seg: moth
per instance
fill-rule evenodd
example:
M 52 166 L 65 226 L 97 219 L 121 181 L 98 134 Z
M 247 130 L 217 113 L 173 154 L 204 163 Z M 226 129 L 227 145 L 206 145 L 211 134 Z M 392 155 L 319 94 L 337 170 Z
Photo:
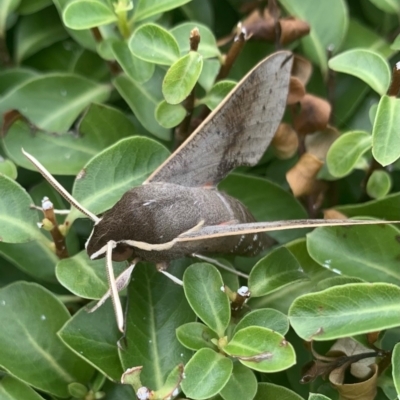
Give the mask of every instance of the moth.
M 139 186 L 131 189 L 109 210 L 99 217 L 87 210 L 72 197 L 34 157 L 23 151 L 26 156 L 70 204 L 94 221 L 93 230 L 86 243 L 86 250 L 92 260 L 105 257 L 110 288 L 109 292 L 113 302 L 118 327 L 123 333 L 124 319 L 118 292 L 128 284 L 135 263 L 140 260 L 154 262 L 160 271 L 174 279 L 166 270 L 169 261 L 187 256 L 217 253 L 250 256 L 256 255 L 269 245 L 271 240 L 265 232 L 277 230 L 322 226 L 365 224 L 377 223 L 379 221 L 333 220 L 306 220 L 263 222 L 256 222 L 249 210 L 239 201 L 217 190 L 216 186 L 230 171 L 239 166 L 253 166 L 257 164 L 274 136 L 285 110 L 292 64 L 292 54 L 287 51 L 279 51 L 263 60 L 244 77 L 227 97 L 171 156 Z M 115 280 L 112 260 L 117 261 L 131 260 L 130 267 Z

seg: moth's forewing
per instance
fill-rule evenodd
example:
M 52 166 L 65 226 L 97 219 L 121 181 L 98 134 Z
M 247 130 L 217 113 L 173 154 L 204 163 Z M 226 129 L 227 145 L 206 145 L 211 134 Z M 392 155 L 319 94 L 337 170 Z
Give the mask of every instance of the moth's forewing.
M 240 166 L 253 166 L 259 161 L 273 137 L 281 120 L 285 109 L 292 63 L 292 54 L 287 51 L 280 51 L 263 60 L 244 77 L 227 97 L 192 134 L 144 183 L 157 182 L 168 182 L 192 187 L 218 184 L 233 168 Z

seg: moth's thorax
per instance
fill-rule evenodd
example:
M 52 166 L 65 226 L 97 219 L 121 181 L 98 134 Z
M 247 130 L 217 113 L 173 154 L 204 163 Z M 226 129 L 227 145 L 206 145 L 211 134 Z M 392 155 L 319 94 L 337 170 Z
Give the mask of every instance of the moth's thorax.
M 87 251 L 90 256 L 96 255 L 98 259 L 106 254 L 102 251 L 110 240 L 118 244 L 113 253 L 113 258 L 120 261 L 133 256 L 137 256 L 148 261 L 162 262 L 167 261 L 197 252 L 205 251 L 211 252 L 228 253 L 235 249 L 240 253 L 250 253 L 260 251 L 265 245 L 263 239 L 266 235 L 258 235 L 257 240 L 251 239 L 255 243 L 246 244 L 241 236 L 207 240 L 208 244 L 204 245 L 197 244 L 194 249 L 192 244 L 178 244 L 168 251 L 145 251 L 130 247 L 123 243 L 127 240 L 145 242 L 151 244 L 159 244 L 168 242 L 197 225 L 200 221 L 204 220 L 204 226 L 217 225 L 224 223 L 237 223 L 254 222 L 254 218 L 246 208 L 237 200 L 225 194 L 213 189 L 187 187 L 169 183 L 152 183 L 134 188 L 129 191 L 108 211 L 103 216 L 100 222 L 96 224 L 87 243 Z

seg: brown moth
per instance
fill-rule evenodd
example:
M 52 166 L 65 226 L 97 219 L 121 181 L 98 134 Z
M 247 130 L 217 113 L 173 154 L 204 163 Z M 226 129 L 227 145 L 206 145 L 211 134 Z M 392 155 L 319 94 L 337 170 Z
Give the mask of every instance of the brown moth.
M 83 207 L 67 193 L 36 159 L 24 152 L 28 159 L 35 164 L 42 174 L 68 201 L 95 222 L 93 230 L 86 244 L 87 253 L 91 259 L 106 258 L 110 290 L 97 305 L 101 305 L 110 293 L 113 301 L 118 327 L 122 332 L 124 328 L 123 314 L 118 292 L 127 285 L 135 263 L 140 260 L 155 262 L 160 271 L 173 279 L 165 270 L 169 261 L 186 256 L 213 253 L 229 253 L 248 256 L 256 255 L 272 242 L 265 232 L 275 230 L 322 226 L 386 223 L 382 221 L 328 220 L 312 220 L 265 222 L 256 222 L 253 216 L 241 202 L 216 189 L 216 185 L 236 166 L 255 166 L 269 145 L 278 127 L 285 109 L 292 63 L 292 54 L 287 51 L 280 51 L 263 60 L 244 77 L 227 97 L 174 153 L 141 185 L 126 192 L 116 204 L 99 218 Z M 111 261 L 133 260 L 130 267 L 115 280 Z

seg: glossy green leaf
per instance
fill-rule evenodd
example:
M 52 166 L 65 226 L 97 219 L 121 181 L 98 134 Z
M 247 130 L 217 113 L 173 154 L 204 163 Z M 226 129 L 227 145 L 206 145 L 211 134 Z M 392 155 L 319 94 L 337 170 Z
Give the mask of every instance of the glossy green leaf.
M 10 69 L 0 71 L 0 93 L 3 97 L 8 91 L 13 89 L 13 87 L 18 85 L 23 82 L 33 77 L 39 75 L 35 71 L 25 68 L 14 68 Z
M 298 200 L 293 197 L 293 195 L 283 189 L 278 185 L 268 180 L 262 178 L 235 173 L 229 175 L 218 185 L 219 189 L 234 197 L 242 202 L 247 206 L 258 221 L 262 221 L 286 219 L 298 219 L 307 218 L 307 214 L 303 207 Z M 289 241 L 303 235 L 307 232 L 304 230 L 294 230 L 268 233 L 272 237 L 280 243 Z
M 161 13 L 171 10 L 189 2 L 191 0 L 137 0 L 136 6 L 134 14 L 134 21 L 140 21 Z
M 190 51 L 189 53 L 178 60 L 170 67 L 165 76 L 162 86 L 162 91 L 166 101 L 171 104 L 177 104 L 183 101 L 192 91 L 200 75 L 203 64 L 203 58 L 198 52 Z
M 11 160 L 7 159 L 5 159 L 0 156 L 0 175 L 2 174 L 14 180 L 17 178 L 17 170 L 16 166 Z
M 365 282 L 363 279 L 359 278 L 345 276 L 335 275 L 337 276 L 330 277 L 322 280 L 317 283 L 316 287 L 317 291 L 319 291 L 327 289 L 334 286 L 344 285 L 352 283 L 361 283 Z
M 216 108 L 219 104 L 229 93 L 236 85 L 236 82 L 232 81 L 218 81 L 212 88 L 202 100 L 201 98 L 201 103 L 205 104 L 212 110 Z
M 58 133 L 67 131 L 78 116 L 91 102 L 102 102 L 108 99 L 110 91 L 110 87 L 106 85 L 100 85 L 78 75 L 68 74 L 54 73 L 32 78 L 17 86 L 0 100 L 0 113 L 12 109 L 17 109 L 34 124 L 38 127 L 48 131 Z
M 400 3 L 396 0 L 368 0 L 372 3 L 378 8 L 384 12 L 398 15 L 400 12 Z
M 279 311 L 272 309 L 267 309 L 266 308 L 252 311 L 244 316 L 235 327 L 235 332 L 250 326 L 258 326 L 270 329 L 282 335 L 284 335 L 288 332 L 289 328 L 289 322 L 287 316 Z
M 180 124 L 183 120 L 187 114 L 187 112 L 183 106 L 179 104 L 173 105 L 174 104 L 169 104 L 164 100 L 160 102 L 155 111 L 155 115 L 158 123 L 165 128 L 172 128 Z
M 138 83 L 142 83 L 146 82 L 151 78 L 153 74 L 156 66 L 152 63 L 146 62 L 132 54 L 132 52 L 130 51 L 127 43 L 123 41 L 117 41 L 112 43 L 112 49 L 115 57 L 119 64 L 122 68 L 125 73 L 133 80 Z
M 250 274 L 248 284 L 253 297 L 259 297 L 275 291 L 296 281 L 307 279 L 307 275 L 302 271 L 301 267 L 294 256 L 284 247 L 282 247 L 271 252 L 257 263 L 252 270 Z
M 309 400 L 331 400 L 330 398 L 326 396 L 321 394 L 311 393 L 310 392 L 308 399 Z
M 26 151 L 36 157 L 52 174 L 77 175 L 88 161 L 102 150 L 122 139 L 135 133 L 135 129 L 132 123 L 121 111 L 104 105 L 92 104 L 89 108 L 80 122 L 78 128 L 79 135 L 75 132 L 69 132 L 59 135 L 55 135 L 47 132 L 39 131 L 32 135 L 31 128 L 25 121 L 17 121 L 12 125 L 3 141 L 7 155 L 19 165 L 32 170 L 37 171 L 36 167 L 21 153 L 21 146 Z
M 43 400 L 43 397 L 42 397 L 30 387 L 21 381 L 14 377 L 10 376 L 4 376 L 0 381 L 0 398 L 3 400 Z
M 113 82 L 117 90 L 132 110 L 134 114 L 145 129 L 159 138 L 165 140 L 169 140 L 170 136 L 170 131 L 160 126 L 155 118 L 155 110 L 157 106 L 162 99 L 161 84 L 163 78 L 161 70 L 156 69 L 151 79 L 143 84 L 139 84 L 130 79 L 125 75 L 119 75 Z
M 53 242 L 39 230 L 35 240 L 25 243 L 8 243 L 0 242 L 0 254 L 18 268 L 37 279 L 52 282 L 56 281 L 54 269 L 58 259 L 52 248 Z M 29 253 L 29 257 L 25 256 Z
M 64 23 L 67 27 L 76 30 L 80 30 L 93 28 L 99 26 L 108 24 L 116 21 L 117 17 L 112 8 L 107 3 L 100 0 L 72 0 L 65 5 L 62 16 Z
M 187 362 L 191 356 L 192 352 L 181 345 L 176 337 L 176 329 L 185 323 L 194 322 L 195 316 L 185 298 L 182 288 L 157 271 L 154 265 L 141 263 L 135 267 L 132 277 L 132 281 L 128 289 L 128 310 L 126 322 L 126 350 L 120 349 L 120 356 L 124 370 L 133 366 L 144 366 L 140 377 L 142 384 L 155 390 L 162 388 L 168 375 L 176 365 Z M 184 268 L 191 262 L 187 260 L 179 260 L 171 263 L 168 272 L 181 279 Z
M 11 243 L 21 243 L 30 241 L 39 235 L 37 224 L 38 220 L 36 211 L 31 209 L 32 200 L 25 190 L 18 183 L 4 175 L 0 175 L 0 192 L 7 195 L 0 196 L 0 221 L 1 229 L 0 234 L 2 242 Z
M 375 170 L 369 178 L 367 183 L 366 190 L 368 194 L 371 198 L 376 198 L 376 199 L 385 197 L 390 191 L 392 186 L 392 182 L 390 174 L 388 172 L 381 170 Z
M 289 389 L 288 388 L 271 383 L 263 383 L 258 383 L 258 388 L 257 393 L 254 400 L 277 399 L 284 400 L 304 400 L 302 397 Z
M 350 131 L 340 136 L 332 145 L 328 151 L 326 161 L 331 174 L 336 177 L 342 177 L 348 175 L 356 166 L 363 154 L 364 154 L 372 147 L 372 137 L 368 132 L 360 131 Z
M 59 19 L 57 12 L 54 8 L 48 7 L 36 13 L 23 17 L 18 26 L 16 33 L 16 51 L 15 56 L 18 63 L 46 47 L 68 37 L 68 35 Z M 42 21 L 46 21 L 45 25 Z
M 81 251 L 81 252 L 71 257 L 58 261 L 56 268 L 56 276 L 60 283 L 71 292 L 77 296 L 90 299 L 100 299 L 106 292 L 110 288 L 107 279 L 105 260 L 104 259 L 94 260 L 90 260 L 85 251 Z M 118 276 L 126 267 L 126 263 L 113 263 L 115 276 Z
M 186 396 L 195 399 L 206 399 L 218 393 L 227 383 L 232 373 L 233 365 L 232 361 L 228 358 L 210 349 L 204 348 L 195 353 L 195 354 L 185 366 L 185 378 L 182 382 L 181 386 Z
M 400 193 L 394 193 L 389 195 L 382 199 L 369 201 L 364 203 L 340 206 L 336 207 L 337 210 L 341 212 L 350 217 L 353 217 L 363 215 L 367 215 L 375 218 L 391 220 L 400 220 L 400 210 L 398 206 L 400 199 Z
M 34 387 L 59 397 L 68 397 L 68 383 L 77 382 L 86 383 L 93 373 L 92 368 L 69 350 L 56 335 L 57 332 L 69 318 L 69 314 L 64 305 L 56 299 L 51 292 L 36 284 L 17 282 L 0 290 L 0 317 L 4 324 L 0 334 L 2 345 L 0 349 L 0 365 L 13 375 Z M 36 360 L 33 367 L 32 360 Z
M 41 10 L 47 7 L 52 4 L 52 0 L 21 0 L 20 4 L 18 8 L 18 12 L 22 15 L 27 15 Z
M 223 349 L 228 354 L 233 357 L 238 359 L 241 363 L 257 371 L 270 373 L 284 370 L 295 364 L 296 358 L 294 349 L 290 343 L 288 343 L 282 335 L 267 328 L 256 326 L 252 326 L 240 330 L 236 332 L 232 339 Z
M 20 0 L 3 0 L 0 9 L 0 37 L 4 38 L 6 29 L 7 27 L 7 19 L 8 15 L 12 13 L 18 6 L 20 2 Z
M 330 340 L 369 332 L 378 331 L 399 326 L 400 306 L 400 288 L 396 285 L 380 283 L 358 283 L 338 286 L 320 292 L 303 295 L 295 300 L 289 311 L 289 317 L 291 325 L 299 336 L 306 340 Z
M 219 57 L 221 55 L 219 50 L 217 44 L 215 37 L 212 31 L 206 26 L 196 22 L 186 22 L 172 28 L 170 32 L 175 38 L 178 44 L 179 44 L 180 56 L 184 56 L 186 54 L 190 51 L 190 34 L 193 29 L 198 28 L 200 35 L 200 42 L 198 48 L 198 52 L 202 55 L 204 59 L 215 57 Z
M 80 357 L 111 379 L 118 382 L 121 378 L 123 371 L 118 352 L 118 342 L 121 336 L 116 325 L 114 313 L 111 301 L 109 300 L 93 313 L 88 313 L 85 307 L 81 308 L 62 328 L 57 334 L 66 345 Z M 90 303 L 89 307 L 94 305 L 94 303 Z
M 335 227 L 317 228 L 307 236 L 307 246 L 310 256 L 322 266 L 338 273 L 360 278 L 367 281 L 373 282 L 377 281 L 400 284 L 400 272 L 397 258 L 399 254 L 399 243 L 398 239 L 400 232 L 394 226 L 388 225 L 372 225 L 361 227 Z
M 141 25 L 133 34 L 129 42 L 129 48 L 133 54 L 135 56 L 145 61 L 152 63 L 164 65 L 170 65 L 179 59 L 179 49 L 178 44 L 171 33 L 159 25 L 148 23 L 147 24 Z
M 211 342 L 211 339 L 218 339 L 218 337 L 214 331 L 213 331 L 207 326 L 202 323 L 196 322 L 192 322 L 181 326 L 176 330 L 176 334 L 178 339 L 182 345 L 192 350 L 198 350 L 207 347 L 212 349 L 217 350 L 216 346 Z
M 185 272 L 183 280 L 183 285 L 186 297 L 190 305 L 195 313 L 204 323 L 222 338 L 230 320 L 230 309 L 228 297 L 221 289 L 223 286 L 222 278 L 218 270 L 210 264 L 202 263 L 197 263 L 190 266 Z
M 211 0 L 193 0 L 181 7 L 182 12 L 187 16 L 187 19 L 192 20 L 198 21 L 208 26 L 213 26 L 214 20 L 214 11 L 213 6 Z
M 397 394 L 398 395 L 400 395 L 400 343 L 397 343 L 394 348 L 393 350 L 392 357 L 392 372 L 394 384 L 396 388 Z
M 361 79 L 380 95 L 384 95 L 387 91 L 390 83 L 391 73 L 389 65 L 385 59 L 377 52 L 365 49 L 353 49 L 342 53 L 329 60 L 329 66 L 332 70 L 349 74 Z
M 398 144 L 400 140 L 400 132 L 398 128 L 400 121 L 400 99 L 389 96 L 382 96 L 378 106 L 372 133 L 372 152 L 375 159 L 384 166 L 392 163 L 400 157 L 400 150 Z
M 301 39 L 302 46 L 307 57 L 319 66 L 324 74 L 327 72 L 327 47 L 333 47 L 334 53 L 338 51 L 346 35 L 348 27 L 348 11 L 346 2 L 343 0 L 334 0 L 327 2 L 316 2 L 312 0 L 304 0 L 300 2 L 296 0 L 281 0 L 280 3 L 288 10 L 289 14 L 310 23 L 310 34 Z
M 126 191 L 141 184 L 150 174 L 159 165 L 168 157 L 169 153 L 162 145 L 151 139 L 143 137 L 130 137 L 122 140 L 95 156 L 84 168 L 85 173 L 79 176 L 74 184 L 72 195 L 93 213 L 98 214 L 112 207 L 122 196 Z M 74 208 L 68 216 L 68 221 L 71 222 L 81 214 Z
M 245 366 L 241 364 L 236 362 L 233 366 L 233 370 L 228 382 L 227 383 L 220 392 L 221 397 L 225 400 L 235 400 L 239 399 L 244 400 L 252 400 L 256 394 L 257 388 L 257 380 L 254 374 L 250 369 Z

